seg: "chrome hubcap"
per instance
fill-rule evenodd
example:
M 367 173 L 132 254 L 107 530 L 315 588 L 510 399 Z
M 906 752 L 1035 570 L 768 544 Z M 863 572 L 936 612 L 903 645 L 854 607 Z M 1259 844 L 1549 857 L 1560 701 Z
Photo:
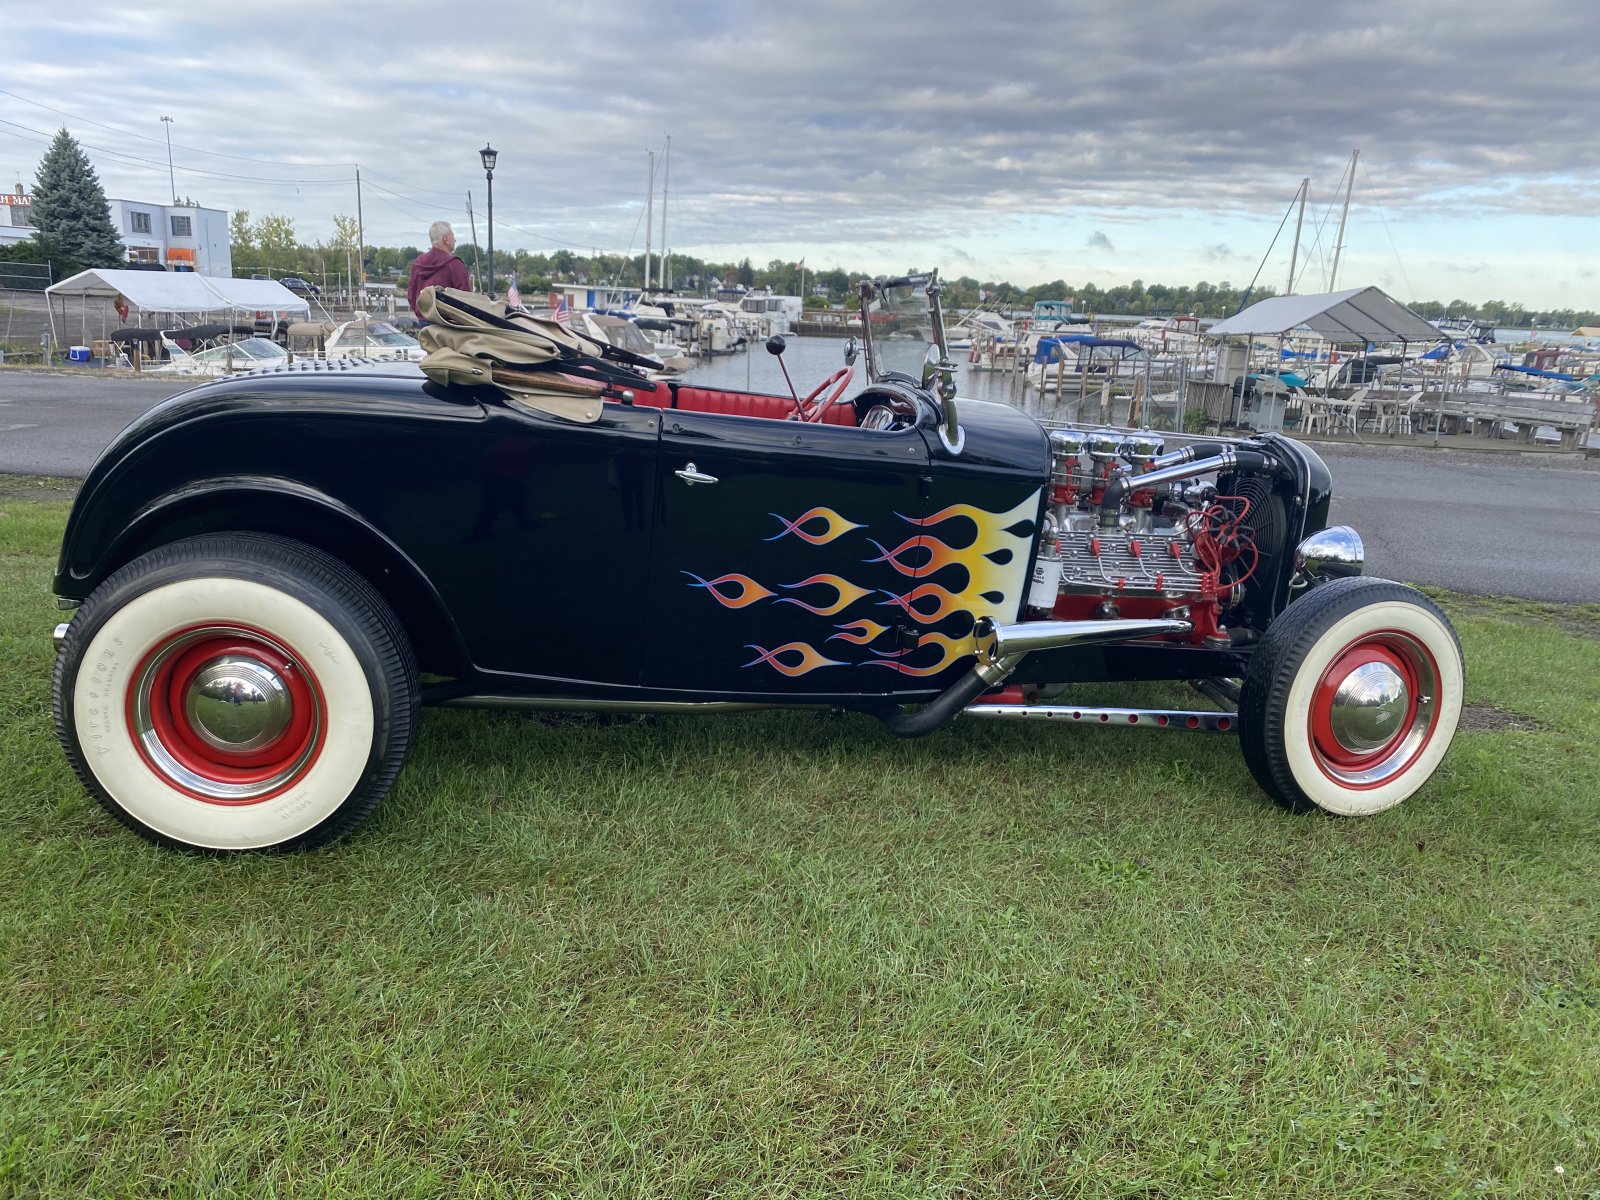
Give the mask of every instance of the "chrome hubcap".
M 293 704 L 283 679 L 267 664 L 241 656 L 227 655 L 205 665 L 193 678 L 184 701 L 185 711 L 196 737 L 218 750 L 242 753 L 260 749 L 284 734 L 293 715 Z
M 216 625 L 190 629 L 151 650 L 130 679 L 128 726 L 148 766 L 198 800 L 221 804 L 251 804 L 278 794 L 291 785 L 313 764 L 325 737 L 326 721 L 320 689 L 301 658 L 268 634 L 241 626 Z
M 1379 749 L 1397 734 L 1408 710 L 1410 700 L 1405 680 L 1400 673 L 1387 663 L 1368 662 L 1350 672 L 1340 684 L 1332 700 L 1330 724 L 1334 736 L 1341 747 L 1353 754 L 1363 754 Z
M 1315 686 L 1308 721 L 1311 748 L 1323 773 L 1342 786 L 1359 789 L 1383 786 L 1407 771 L 1430 741 L 1436 724 L 1440 671 L 1428 647 L 1407 631 L 1383 630 L 1358 639 L 1336 655 Z

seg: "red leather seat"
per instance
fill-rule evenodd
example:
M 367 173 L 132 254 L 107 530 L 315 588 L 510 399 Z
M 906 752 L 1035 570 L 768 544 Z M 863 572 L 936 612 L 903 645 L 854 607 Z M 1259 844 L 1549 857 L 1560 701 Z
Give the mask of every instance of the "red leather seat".
M 676 408 L 681 410 L 770 419 L 785 419 L 795 412 L 796 404 L 790 397 L 738 392 L 681 385 L 676 385 Z M 855 409 L 847 403 L 829 406 L 821 419 L 823 423 L 852 426 L 856 424 Z
M 634 391 L 634 404 L 660 408 L 673 407 L 671 390 L 666 383 L 643 381 L 637 384 L 629 385 L 629 390 Z

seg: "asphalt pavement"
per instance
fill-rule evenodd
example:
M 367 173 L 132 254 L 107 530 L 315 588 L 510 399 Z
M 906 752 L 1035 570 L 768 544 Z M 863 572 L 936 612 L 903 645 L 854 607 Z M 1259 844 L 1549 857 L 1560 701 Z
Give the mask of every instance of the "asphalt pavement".
M 1322 444 L 1316 447 L 1333 472 L 1335 491 L 1331 521 L 1354 526 L 1366 542 L 1368 574 L 1460 590 L 1558 602 L 1600 601 L 1600 464 L 1558 455 Z M 79 371 L 41 372 L 0 370 L 0 473 L 82 477 L 117 432 L 154 403 L 184 388 L 186 381 L 141 379 Z
M 32 371 L 0 369 L 0 473 L 84 477 L 100 452 L 122 428 L 159 401 L 191 385 L 189 380 L 137 378 L 86 370 Z

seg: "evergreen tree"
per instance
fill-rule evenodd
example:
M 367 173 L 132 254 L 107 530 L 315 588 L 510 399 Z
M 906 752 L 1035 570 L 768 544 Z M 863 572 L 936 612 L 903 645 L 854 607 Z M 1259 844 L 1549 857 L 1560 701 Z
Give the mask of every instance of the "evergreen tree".
M 126 262 L 126 250 L 110 220 L 106 196 L 94 169 L 72 136 L 62 127 L 47 150 L 38 169 L 33 194 L 32 221 L 41 234 L 53 236 L 66 257 L 86 267 L 110 267 Z

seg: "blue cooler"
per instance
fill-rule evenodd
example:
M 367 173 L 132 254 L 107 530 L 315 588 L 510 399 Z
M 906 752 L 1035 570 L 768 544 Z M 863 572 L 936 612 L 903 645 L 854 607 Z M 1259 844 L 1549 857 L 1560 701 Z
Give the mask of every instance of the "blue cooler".
M 85 346 L 71 346 L 68 352 L 68 361 L 75 363 L 88 363 L 91 359 L 91 355 L 90 348 Z

